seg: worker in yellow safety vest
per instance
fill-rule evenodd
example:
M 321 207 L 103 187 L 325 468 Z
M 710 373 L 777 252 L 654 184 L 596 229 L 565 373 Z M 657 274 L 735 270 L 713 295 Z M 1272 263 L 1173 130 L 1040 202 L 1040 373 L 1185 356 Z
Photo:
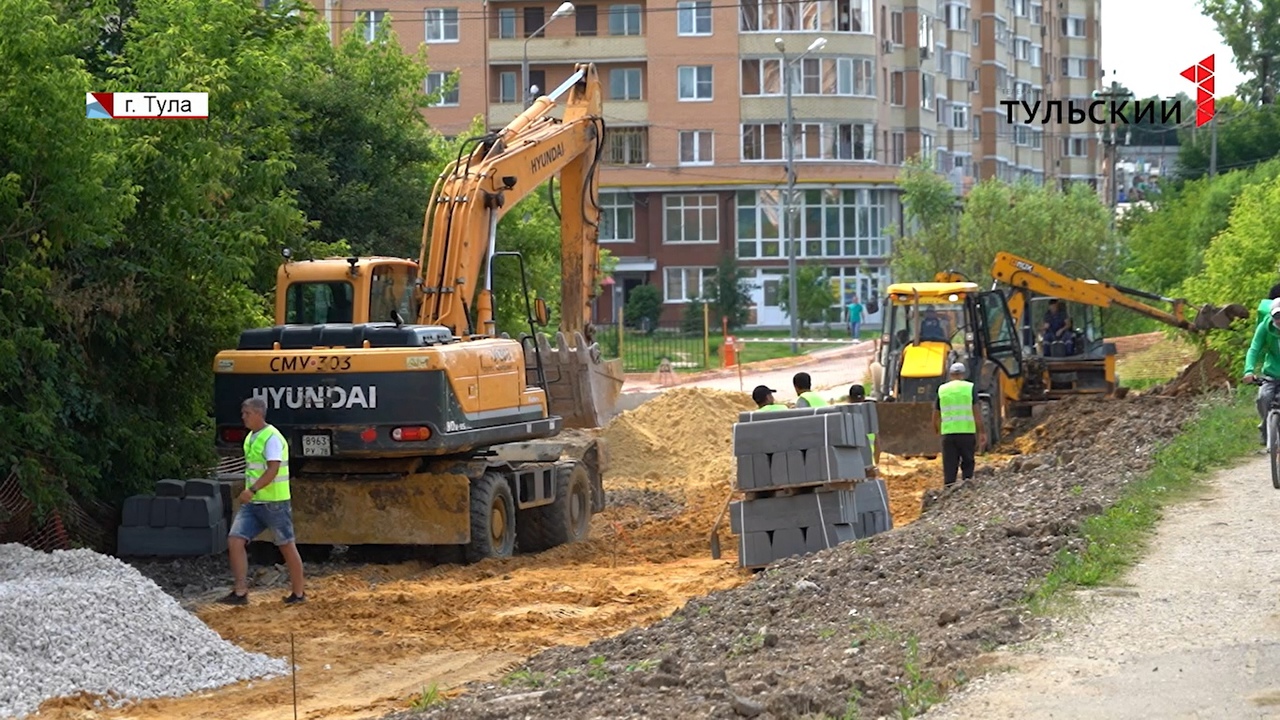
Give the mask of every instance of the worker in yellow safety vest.
M 785 410 L 790 409 L 784 404 L 776 403 L 773 396 L 774 390 L 764 385 L 758 385 L 753 390 L 752 396 L 753 400 L 758 405 L 758 411 L 764 411 Z
M 865 387 L 861 384 L 853 384 L 849 390 L 848 401 L 851 403 L 862 403 L 867 401 L 865 394 Z M 878 466 L 880 462 L 880 451 L 876 442 L 876 436 L 874 432 L 867 432 L 868 438 L 872 451 L 874 464 Z
M 958 361 L 949 367 L 949 381 L 939 387 L 933 415 L 935 430 L 941 434 L 944 481 L 944 486 L 951 486 L 956 482 L 958 469 L 966 481 L 973 478 L 977 446 L 985 443 L 985 433 L 973 383 L 966 380 L 966 366 Z
M 247 605 L 247 544 L 265 530 L 270 529 L 288 567 L 292 593 L 283 599 L 286 604 L 297 604 L 305 601 L 303 566 L 296 544 L 292 518 L 289 482 L 289 457 L 288 442 L 281 432 L 265 420 L 267 406 L 264 398 L 256 396 L 243 401 L 241 416 L 248 433 L 243 445 L 245 460 L 245 486 L 238 498 L 240 504 L 228 536 L 228 552 L 234 580 L 233 590 L 218 601 L 225 604 Z
M 804 372 L 801 372 L 794 375 L 793 380 L 793 386 L 797 395 L 796 408 L 811 407 L 823 407 L 830 404 L 816 393 L 812 391 L 812 383 L 810 375 Z

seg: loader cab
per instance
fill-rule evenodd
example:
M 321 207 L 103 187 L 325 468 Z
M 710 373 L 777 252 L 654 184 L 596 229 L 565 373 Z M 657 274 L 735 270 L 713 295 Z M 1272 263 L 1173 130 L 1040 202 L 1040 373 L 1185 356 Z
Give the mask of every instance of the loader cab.
M 397 312 L 404 323 L 412 324 L 417 320 L 420 297 L 416 287 L 417 265 L 411 261 L 395 258 L 373 257 L 369 258 L 327 258 L 322 260 L 288 261 L 280 266 L 277 279 L 276 325 L 357 324 L 372 322 L 393 322 Z
M 1024 352 L 1048 358 L 1068 357 L 1102 358 L 1105 351 L 1105 335 L 1103 330 L 1101 314 L 1097 308 L 1091 305 L 1042 296 L 1029 300 L 1023 320 L 1022 341 Z M 1055 299 L 1060 310 L 1069 319 L 1068 332 L 1071 342 L 1059 342 L 1045 343 L 1042 330 L 1043 324 L 1052 304 Z

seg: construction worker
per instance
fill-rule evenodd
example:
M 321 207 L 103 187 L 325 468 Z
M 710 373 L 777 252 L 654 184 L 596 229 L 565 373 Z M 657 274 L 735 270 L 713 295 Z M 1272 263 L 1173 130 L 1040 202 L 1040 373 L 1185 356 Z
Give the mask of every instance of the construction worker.
M 852 404 L 867 402 L 865 387 L 861 384 L 855 384 L 850 387 L 848 398 L 848 402 Z M 868 432 L 868 439 L 872 448 L 873 458 L 873 462 L 878 466 L 880 462 L 880 452 L 876 440 L 876 435 L 872 432 Z
M 228 536 L 229 557 L 234 579 L 234 589 L 219 601 L 224 604 L 247 605 L 247 544 L 266 529 L 270 529 L 288 567 L 292 593 L 283 599 L 286 604 L 297 604 L 305 601 L 303 566 L 296 544 L 292 519 L 289 483 L 289 453 L 287 440 L 280 431 L 265 421 L 267 406 L 264 398 L 256 396 L 243 401 L 241 416 L 245 426 L 250 431 L 244 442 L 245 470 L 245 487 L 239 496 L 240 505 Z
M 949 367 L 949 381 L 940 386 L 933 415 L 935 430 L 941 434 L 944 478 L 945 487 L 956 483 L 958 469 L 966 480 L 972 480 L 974 472 L 976 450 L 979 444 L 985 444 L 985 430 L 975 394 L 973 383 L 965 380 L 966 366 L 958 361 Z
M 773 394 L 776 391 L 763 385 L 758 385 L 753 390 L 752 397 L 754 402 L 756 402 L 759 411 L 763 411 L 784 410 L 788 409 L 786 405 L 775 402 Z
M 811 378 L 809 373 L 801 372 L 794 375 L 793 380 L 793 386 L 797 396 L 796 405 L 797 408 L 808 407 L 823 407 L 830 404 L 816 393 L 812 391 Z

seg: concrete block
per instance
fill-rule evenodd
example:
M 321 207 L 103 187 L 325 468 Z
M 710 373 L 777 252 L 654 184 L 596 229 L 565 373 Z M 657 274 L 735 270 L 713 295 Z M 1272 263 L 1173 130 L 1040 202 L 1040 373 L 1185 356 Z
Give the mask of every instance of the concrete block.
M 893 524 L 888 502 L 887 490 L 883 479 L 859 483 L 854 490 L 856 510 L 858 517 L 855 527 L 860 539 L 893 529 Z
M 151 517 L 151 502 L 154 496 L 146 495 L 136 495 L 128 498 L 123 502 L 121 521 L 121 526 L 142 527 L 149 526 Z
M 831 405 L 818 408 L 798 408 L 785 410 L 740 412 L 738 422 L 752 422 L 800 417 L 810 417 L 816 415 L 849 413 L 856 412 L 853 405 Z
M 221 492 L 218 481 L 203 479 L 191 479 L 186 481 L 184 497 L 217 497 L 221 498 Z
M 188 557 L 224 553 L 227 548 L 227 526 L 221 519 L 214 527 L 206 528 L 152 527 L 118 527 L 117 554 L 127 557 Z
M 181 498 L 170 496 L 157 496 L 151 501 L 149 524 L 152 528 L 171 527 L 176 527 L 180 525 Z
M 771 471 L 770 466 L 770 455 L 763 453 L 756 453 L 751 455 L 753 466 L 753 480 L 755 484 L 754 489 L 759 489 L 765 486 L 766 481 L 770 476 Z
M 187 528 L 209 528 L 224 520 L 221 497 L 209 497 L 189 497 L 181 499 L 180 516 L 180 527 Z
M 840 447 L 814 448 L 805 453 L 806 463 L 806 477 L 814 477 L 819 481 L 834 482 L 838 481 L 861 480 L 866 478 L 866 464 L 864 454 L 861 448 Z
M 785 528 L 798 528 L 827 523 L 855 523 L 856 517 L 853 490 L 838 490 L 816 492 L 807 494 L 737 501 L 731 503 L 729 510 L 731 531 L 740 535 L 746 532 L 769 531 Z
M 777 560 L 798 555 L 802 555 L 806 553 L 804 533 L 801 528 L 795 527 L 793 528 L 781 528 L 772 532 L 772 548 L 773 560 Z
M 787 453 L 788 480 L 787 485 L 793 486 L 806 484 L 806 477 L 805 454 L 805 450 L 792 450 Z
M 771 487 L 779 487 L 789 485 L 790 478 L 788 467 L 788 453 L 782 452 L 776 452 L 770 455 L 770 473 L 768 484 Z
M 181 480 L 171 479 L 164 479 L 157 481 L 155 487 L 155 494 L 159 497 L 173 497 L 180 498 L 185 495 L 185 482 Z
M 741 490 L 750 490 L 755 487 L 753 471 L 754 459 L 751 455 L 736 456 L 736 487 Z
M 743 423 L 736 423 L 733 428 L 733 440 L 734 454 L 763 453 L 773 453 L 821 447 L 855 446 L 857 439 L 848 437 L 850 427 L 843 414 L 829 413 L 806 417 L 800 417 Z M 865 434 L 859 442 L 866 444 Z
M 840 543 L 852 541 L 858 537 L 853 524 L 845 523 L 829 523 L 825 525 L 817 524 L 805 528 L 805 540 L 806 552 L 815 552 L 832 547 Z
M 739 533 L 739 567 L 756 567 L 766 565 L 773 561 L 772 548 L 768 532 L 760 531 L 761 532 Z

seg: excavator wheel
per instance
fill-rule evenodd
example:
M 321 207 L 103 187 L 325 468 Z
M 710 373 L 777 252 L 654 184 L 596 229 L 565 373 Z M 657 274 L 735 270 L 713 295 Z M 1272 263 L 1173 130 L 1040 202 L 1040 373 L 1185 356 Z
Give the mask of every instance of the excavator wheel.
M 987 437 L 987 443 L 984 447 L 980 448 L 980 452 L 987 452 L 999 442 L 1000 429 L 996 424 L 995 414 L 991 402 L 983 400 L 980 404 L 980 410 L 982 417 L 982 421 Z
M 511 557 L 514 553 L 516 530 L 516 521 L 515 505 L 510 486 L 503 476 L 495 472 L 487 472 L 472 482 L 470 489 L 470 541 L 464 550 L 467 562 L 476 562 L 491 557 Z
M 556 473 L 556 497 L 552 504 L 521 511 L 518 526 L 518 540 L 521 552 L 538 552 L 562 545 L 586 540 L 589 534 L 592 511 L 592 491 L 588 470 L 581 462 L 561 464 Z

